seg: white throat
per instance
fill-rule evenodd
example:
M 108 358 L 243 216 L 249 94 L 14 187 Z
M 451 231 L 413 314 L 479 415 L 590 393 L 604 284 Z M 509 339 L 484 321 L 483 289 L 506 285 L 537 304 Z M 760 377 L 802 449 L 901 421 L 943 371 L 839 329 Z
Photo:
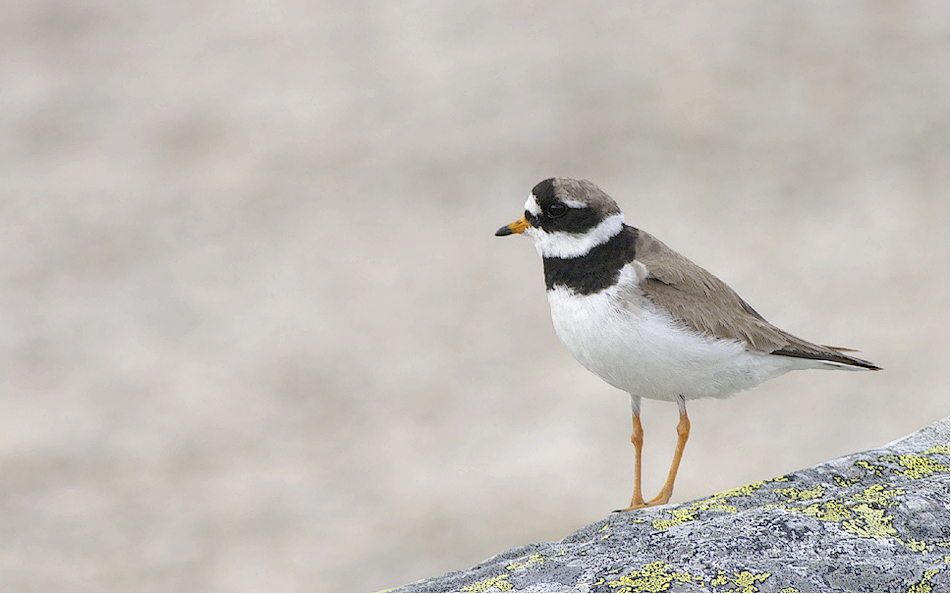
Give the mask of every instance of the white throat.
M 625 222 L 622 214 L 615 214 L 602 221 L 595 227 L 582 234 L 563 232 L 555 232 L 549 233 L 535 227 L 529 227 L 524 231 L 533 241 L 536 249 L 543 258 L 550 257 L 568 259 L 586 255 L 592 248 L 606 242 L 622 231 Z

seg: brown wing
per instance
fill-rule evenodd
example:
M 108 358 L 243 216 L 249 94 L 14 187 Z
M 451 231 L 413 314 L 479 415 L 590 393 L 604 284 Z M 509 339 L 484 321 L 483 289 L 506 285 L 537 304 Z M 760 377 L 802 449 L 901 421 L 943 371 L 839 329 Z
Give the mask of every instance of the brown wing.
M 671 313 L 674 318 L 695 331 L 720 338 L 738 340 L 757 350 L 778 355 L 827 361 L 872 369 L 878 368 L 866 361 L 841 354 L 841 349 L 820 346 L 798 338 L 770 324 L 726 284 L 644 231 L 639 230 L 634 256 L 648 269 L 649 276 L 638 285 L 647 298 Z

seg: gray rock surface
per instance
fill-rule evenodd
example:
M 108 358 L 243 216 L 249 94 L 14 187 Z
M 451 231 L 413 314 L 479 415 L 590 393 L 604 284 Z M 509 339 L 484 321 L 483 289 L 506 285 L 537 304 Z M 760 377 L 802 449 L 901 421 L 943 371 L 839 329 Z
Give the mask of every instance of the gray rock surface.
M 696 592 L 818 592 L 841 591 L 914 592 L 949 591 L 949 420 L 945 419 L 884 447 L 850 455 L 780 477 L 768 479 L 686 503 L 611 515 L 555 543 L 536 543 L 502 553 L 468 570 L 454 572 L 397 588 L 395 592 L 493 591 Z

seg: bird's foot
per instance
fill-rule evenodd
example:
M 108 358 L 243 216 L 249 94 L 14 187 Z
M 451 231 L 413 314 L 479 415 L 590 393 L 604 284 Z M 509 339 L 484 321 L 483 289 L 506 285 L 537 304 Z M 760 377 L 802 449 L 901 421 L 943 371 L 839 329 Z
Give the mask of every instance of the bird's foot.
M 628 507 L 623 509 L 615 510 L 611 513 L 620 513 L 661 505 L 667 504 L 672 494 L 663 491 L 656 497 L 649 501 L 632 502 L 632 504 Z

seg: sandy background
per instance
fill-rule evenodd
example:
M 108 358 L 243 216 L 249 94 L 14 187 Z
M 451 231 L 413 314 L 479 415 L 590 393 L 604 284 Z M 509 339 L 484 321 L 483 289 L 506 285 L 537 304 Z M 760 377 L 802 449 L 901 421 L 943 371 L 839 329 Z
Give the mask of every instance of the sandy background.
M 630 224 L 646 229 L 728 282 L 772 322 L 810 340 L 857 348 L 886 370 L 876 373 L 804 372 L 787 375 L 728 401 L 690 403 L 693 426 L 674 498 L 688 500 L 889 442 L 949 414 L 949 19 L 947 2 L 488 2 L 395 1 L 238 3 L 30 2 L 0 4 L 0 587 L 5 590 L 376 590 L 466 566 L 515 545 L 560 538 L 629 501 L 632 479 L 628 399 L 573 362 L 551 331 L 539 258 L 525 238 L 495 238 L 493 231 L 518 217 L 530 188 L 546 176 L 588 177 L 618 200 Z M 659 490 L 673 448 L 676 407 L 647 401 L 644 408 L 646 491 Z

